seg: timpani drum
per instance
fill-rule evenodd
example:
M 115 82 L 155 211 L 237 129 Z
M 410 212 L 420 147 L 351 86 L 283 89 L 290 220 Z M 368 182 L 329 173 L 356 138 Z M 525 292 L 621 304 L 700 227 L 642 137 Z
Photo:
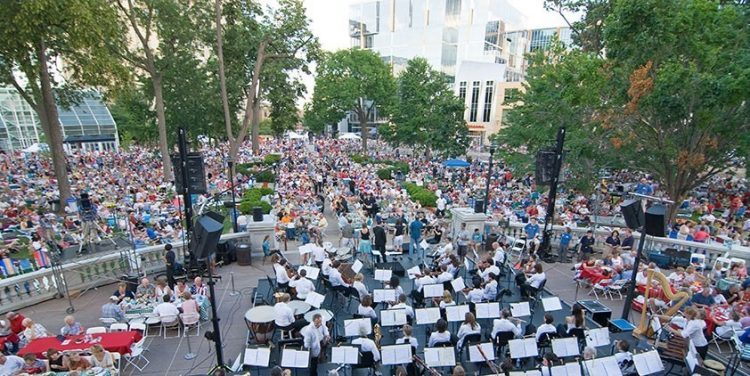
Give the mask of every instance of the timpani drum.
M 328 322 L 332 319 L 334 315 L 333 314 L 330 310 L 322 309 L 319 309 L 307 312 L 304 316 L 305 320 L 309 322 L 312 322 L 315 314 L 321 314 L 322 318 L 324 321 Z
M 248 329 L 250 329 L 254 335 L 256 343 L 268 343 L 273 336 L 274 332 L 275 309 L 271 306 L 258 306 L 248 310 L 245 314 L 245 318 Z
M 726 369 L 725 365 L 715 360 L 711 359 L 706 359 L 703 363 L 704 368 L 708 369 L 708 370 L 713 372 L 717 375 L 722 375 L 725 373 Z
M 310 310 L 311 309 L 311 305 L 310 304 L 300 300 L 293 300 L 286 304 L 292 309 L 292 310 L 295 316 L 298 316 L 304 314 Z

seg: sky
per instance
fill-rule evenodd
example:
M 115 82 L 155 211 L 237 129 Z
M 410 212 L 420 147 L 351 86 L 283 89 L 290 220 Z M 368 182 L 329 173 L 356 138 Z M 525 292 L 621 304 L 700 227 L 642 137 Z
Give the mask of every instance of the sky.
M 313 32 L 319 37 L 322 47 L 327 50 L 336 50 L 350 47 L 348 35 L 348 9 L 351 4 L 362 2 L 362 0 L 304 0 L 308 17 L 312 20 L 311 27 Z M 543 7 L 543 0 L 507 0 L 517 9 L 527 16 L 527 28 L 535 28 L 559 26 L 565 26 L 566 24 L 562 17 L 555 12 L 546 11 Z

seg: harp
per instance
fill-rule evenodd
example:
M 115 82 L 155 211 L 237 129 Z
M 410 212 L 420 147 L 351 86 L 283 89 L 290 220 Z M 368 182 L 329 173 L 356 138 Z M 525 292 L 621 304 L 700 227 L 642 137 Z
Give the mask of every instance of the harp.
M 673 293 L 670 285 L 666 277 L 661 273 L 651 269 L 647 270 L 647 282 L 644 297 L 645 297 L 643 309 L 641 311 L 641 316 L 639 324 L 633 331 L 633 336 L 637 337 L 641 335 L 647 335 L 650 327 L 647 313 L 648 309 L 648 301 L 652 282 L 654 278 L 659 282 L 666 297 L 672 301 L 677 302 L 664 314 L 667 316 L 672 316 L 691 298 L 691 294 L 685 291 Z

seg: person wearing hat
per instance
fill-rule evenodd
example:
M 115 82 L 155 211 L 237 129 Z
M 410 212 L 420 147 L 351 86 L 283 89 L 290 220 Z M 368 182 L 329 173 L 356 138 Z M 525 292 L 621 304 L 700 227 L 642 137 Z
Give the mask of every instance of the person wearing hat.
M 101 318 L 110 318 L 114 319 L 119 322 L 124 320 L 124 313 L 118 304 L 119 298 L 113 295 L 109 297 L 109 302 L 103 305 L 101 309 Z

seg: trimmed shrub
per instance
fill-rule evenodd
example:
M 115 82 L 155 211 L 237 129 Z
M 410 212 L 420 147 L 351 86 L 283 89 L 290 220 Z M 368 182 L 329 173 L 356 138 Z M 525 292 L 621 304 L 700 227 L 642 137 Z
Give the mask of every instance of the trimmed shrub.
M 393 172 L 391 167 L 387 167 L 389 168 L 384 168 L 377 170 L 377 174 L 379 178 L 383 180 L 387 180 L 392 179 L 392 172 Z
M 275 178 L 276 178 L 274 173 L 268 170 L 267 170 L 259 172 L 255 175 L 256 179 L 257 182 L 266 183 L 271 183 L 275 182 Z
M 435 207 L 436 203 L 437 197 L 434 192 L 429 189 L 419 186 L 413 183 L 405 183 L 404 186 L 411 199 L 420 203 L 424 207 Z
M 269 166 L 280 161 L 281 159 L 281 155 L 277 154 L 267 154 L 264 158 L 264 164 L 269 165 Z
M 240 212 L 244 214 L 251 214 L 253 207 L 261 207 L 265 214 L 269 214 L 272 208 L 272 206 L 266 202 L 261 200 L 262 197 L 273 193 L 273 190 L 269 188 L 252 188 L 245 192 L 241 201 L 239 207 Z

